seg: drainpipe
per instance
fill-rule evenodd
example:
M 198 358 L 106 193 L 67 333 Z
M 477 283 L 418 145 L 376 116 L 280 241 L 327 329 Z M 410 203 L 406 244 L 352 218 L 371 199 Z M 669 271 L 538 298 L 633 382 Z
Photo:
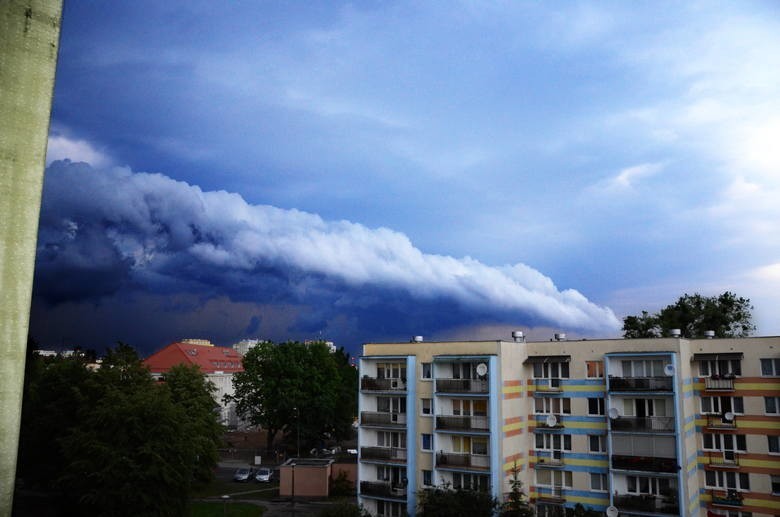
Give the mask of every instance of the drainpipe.
M 0 517 L 10 517 L 12 508 L 21 410 L 24 369 L 36 244 L 44 168 L 62 11 L 62 0 L 3 0 L 0 4 L 0 445 Z

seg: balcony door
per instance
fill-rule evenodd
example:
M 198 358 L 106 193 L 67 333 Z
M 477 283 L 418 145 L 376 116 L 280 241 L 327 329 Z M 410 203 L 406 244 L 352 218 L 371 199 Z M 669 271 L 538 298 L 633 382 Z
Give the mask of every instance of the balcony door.
M 406 468 L 384 465 L 377 465 L 377 480 L 391 483 L 392 487 L 404 487 L 406 484 Z
M 404 449 L 406 446 L 406 432 L 377 431 L 377 447 L 398 448 Z
M 659 416 L 667 416 L 666 407 L 666 401 L 663 399 L 624 399 L 624 412 L 625 416 L 631 416 L 641 418 Z
M 406 363 L 379 363 L 377 366 L 378 378 L 383 379 L 398 379 L 405 380 L 406 376 Z
M 396 414 L 401 413 L 406 413 L 406 400 L 402 397 L 377 397 L 377 412 L 394 413 Z
M 452 401 L 453 415 L 458 416 L 487 416 L 487 401 L 483 399 L 455 399 Z

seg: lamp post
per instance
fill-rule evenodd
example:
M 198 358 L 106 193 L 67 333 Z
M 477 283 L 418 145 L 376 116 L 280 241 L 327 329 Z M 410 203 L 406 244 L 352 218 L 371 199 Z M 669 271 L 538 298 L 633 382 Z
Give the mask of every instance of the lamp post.
M 221 498 L 223 501 L 223 517 L 227 517 L 227 503 L 230 498 L 230 495 L 222 495 Z

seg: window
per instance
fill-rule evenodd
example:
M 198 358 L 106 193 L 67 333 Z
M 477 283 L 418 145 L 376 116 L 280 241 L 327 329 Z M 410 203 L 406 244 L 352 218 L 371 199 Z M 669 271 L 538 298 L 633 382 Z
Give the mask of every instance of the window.
M 709 414 L 724 414 L 727 412 L 731 412 L 739 414 L 744 414 L 744 408 L 743 397 L 727 397 L 701 397 L 701 407 L 702 413 Z
M 598 453 L 602 452 L 606 452 L 606 437 L 603 435 L 591 435 L 588 437 L 589 441 L 589 451 L 593 453 L 593 452 Z
M 538 414 L 571 414 L 571 400 L 567 398 L 538 397 L 534 399 L 535 413 Z
M 487 416 L 487 400 L 481 399 L 452 399 L 452 414 L 456 416 Z
M 746 439 L 745 435 L 718 434 L 704 433 L 703 436 L 703 449 L 720 451 L 725 450 L 734 451 L 732 450 L 742 451 L 746 451 Z
M 466 489 L 484 492 L 489 491 L 490 484 L 489 481 L 489 476 L 485 475 L 453 472 L 453 478 L 452 487 L 457 490 L 460 489 Z
M 765 410 L 766 414 L 780 414 L 780 397 L 764 397 L 765 403 Z
M 605 415 L 604 404 L 604 398 L 588 398 L 588 415 Z
M 428 415 L 428 416 L 432 415 L 432 399 L 428 398 L 422 398 L 421 401 L 421 414 L 424 415 Z
M 421 378 L 424 379 L 432 379 L 432 364 L 430 363 L 421 363 Z
M 406 363 L 377 363 L 377 376 L 381 379 L 406 379 Z
M 536 449 L 541 450 L 561 450 L 570 451 L 572 450 L 571 435 L 563 434 L 535 433 L 535 441 Z
M 773 495 L 780 495 L 780 475 L 771 475 L 771 491 Z
M 569 363 L 565 361 L 558 361 L 554 362 L 533 363 L 533 377 L 538 379 L 545 378 L 569 378 Z
M 406 447 L 406 433 L 402 432 L 378 431 L 377 434 L 377 446 L 381 447 L 404 448 Z
M 402 397 L 377 397 L 377 411 L 385 413 L 406 413 L 406 400 Z
M 587 378 L 604 378 L 604 369 L 603 362 L 599 361 L 586 361 L 586 374 Z
M 750 490 L 749 478 L 749 474 L 745 473 L 730 471 L 725 471 L 707 470 L 705 473 L 705 485 L 710 488 L 729 489 Z
M 590 489 L 598 491 L 608 491 L 607 480 L 606 474 L 590 473 Z
M 406 514 L 406 504 L 404 503 L 376 500 L 377 515 L 379 517 L 400 517 Z
M 700 376 L 705 377 L 711 376 L 734 375 L 741 375 L 741 359 L 713 359 L 709 360 L 703 360 L 699 361 L 699 366 Z
M 431 434 L 423 434 L 421 435 L 422 441 L 422 450 L 427 451 L 433 451 L 432 436 Z
M 780 436 L 767 436 L 768 442 L 768 449 L 770 453 L 776 454 L 780 454 Z
M 425 486 L 433 486 L 432 475 L 432 471 L 430 470 L 423 470 L 422 473 L 422 484 Z
M 539 469 L 535 470 L 537 485 L 544 486 L 553 486 L 572 487 L 572 471 L 567 471 Z
M 622 371 L 623 377 L 631 377 L 635 378 L 640 377 L 664 377 L 664 361 L 659 359 L 652 360 L 646 359 L 636 359 L 634 360 L 625 360 L 621 361 Z
M 672 491 L 672 481 L 668 478 L 659 478 L 643 476 L 627 476 L 627 492 L 631 494 L 650 495 L 665 495 Z
M 761 376 L 780 376 L 780 358 L 761 358 Z

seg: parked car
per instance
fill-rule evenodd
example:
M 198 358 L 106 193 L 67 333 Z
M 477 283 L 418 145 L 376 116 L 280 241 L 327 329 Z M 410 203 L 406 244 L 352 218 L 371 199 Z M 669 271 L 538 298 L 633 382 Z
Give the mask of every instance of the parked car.
M 273 478 L 273 470 L 265 467 L 261 467 L 257 469 L 255 476 L 255 480 L 259 482 L 271 482 Z
M 252 477 L 253 473 L 253 469 L 249 468 L 239 468 L 234 472 L 233 480 L 239 482 L 245 482 L 249 481 Z

